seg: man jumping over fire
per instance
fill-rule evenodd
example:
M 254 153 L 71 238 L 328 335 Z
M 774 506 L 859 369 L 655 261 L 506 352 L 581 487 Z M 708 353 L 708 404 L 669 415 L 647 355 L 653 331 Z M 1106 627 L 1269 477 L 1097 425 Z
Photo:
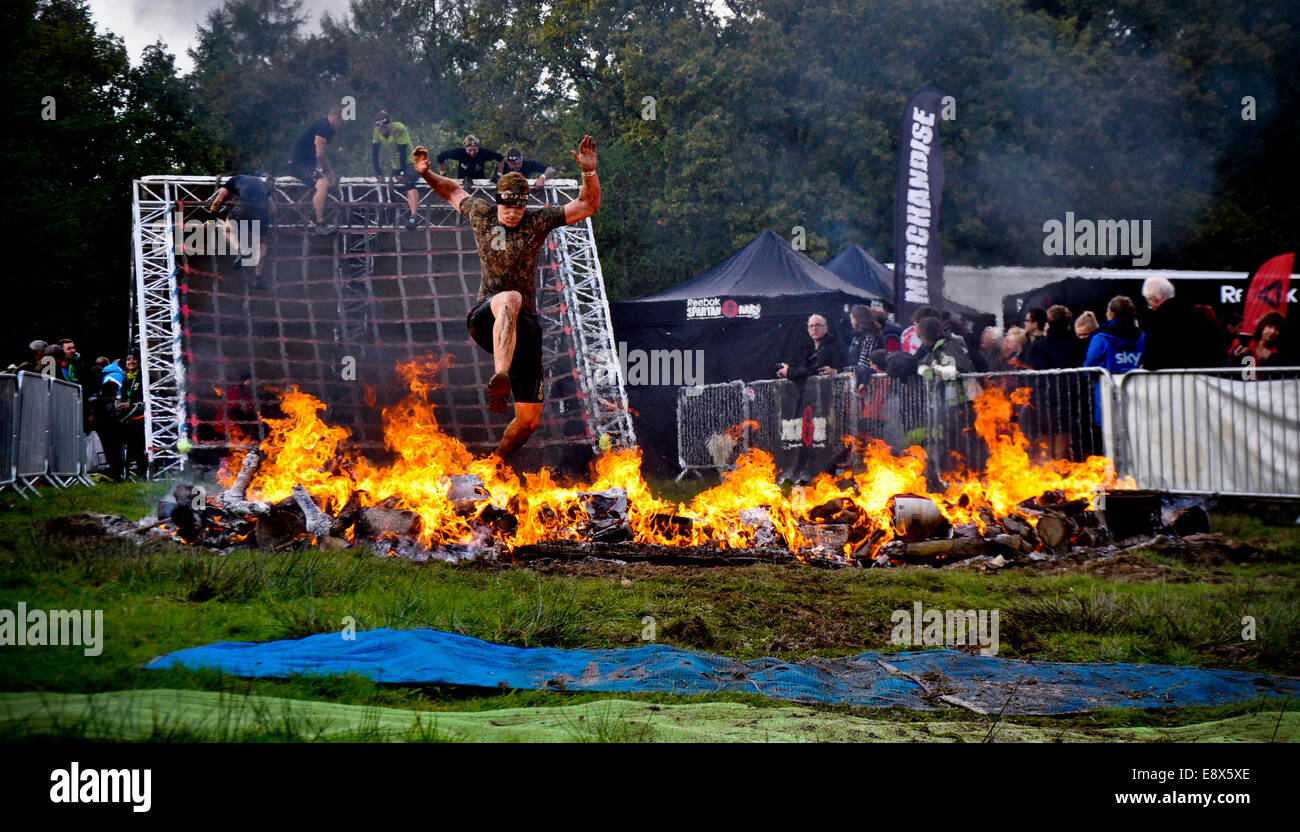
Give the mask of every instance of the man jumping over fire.
M 562 206 L 551 206 L 527 213 L 525 209 L 530 186 L 526 178 L 518 172 L 506 173 L 497 183 L 496 205 L 469 195 L 458 182 L 431 172 L 426 148 L 418 146 L 414 153 L 414 168 L 435 193 L 466 218 L 474 232 L 481 261 L 482 282 L 475 306 L 468 312 L 467 325 L 472 339 L 493 356 L 495 373 L 487 385 L 490 411 L 504 413 L 508 396 L 513 391 L 515 412 L 495 453 L 502 461 L 519 449 L 539 425 L 543 406 L 542 336 L 535 303 L 538 255 L 550 230 L 580 222 L 597 212 L 602 197 L 596 171 L 596 141 L 586 135 L 573 155 L 582 170 L 582 186 L 577 199 Z

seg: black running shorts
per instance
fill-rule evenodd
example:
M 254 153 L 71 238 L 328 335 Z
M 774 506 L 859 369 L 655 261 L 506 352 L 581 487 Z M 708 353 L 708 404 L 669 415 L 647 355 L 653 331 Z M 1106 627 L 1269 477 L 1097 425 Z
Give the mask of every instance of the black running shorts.
M 536 316 L 522 313 L 517 317 L 515 350 L 509 371 L 512 393 L 516 403 L 542 403 L 543 397 L 542 340 L 540 322 Z M 487 352 L 492 353 L 495 317 L 491 309 L 491 299 L 485 299 L 472 308 L 467 315 L 467 326 L 472 339 Z

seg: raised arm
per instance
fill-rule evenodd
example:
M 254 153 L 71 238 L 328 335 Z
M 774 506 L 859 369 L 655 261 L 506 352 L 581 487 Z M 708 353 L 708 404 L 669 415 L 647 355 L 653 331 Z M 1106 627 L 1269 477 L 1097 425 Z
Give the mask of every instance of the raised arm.
M 422 146 L 418 146 L 414 152 L 414 166 L 416 171 L 429 185 L 432 190 L 455 210 L 459 211 L 461 201 L 469 196 L 457 181 L 434 173 L 430 168 L 427 150 Z
M 601 190 L 596 171 L 597 158 L 595 140 L 588 134 L 583 139 L 577 152 L 570 151 L 582 170 L 582 185 L 577 199 L 564 205 L 566 225 L 578 223 L 594 214 L 599 209 L 601 198 Z
M 212 200 L 208 210 L 213 213 L 216 213 L 224 202 L 228 199 L 230 192 L 224 185 L 217 190 Z

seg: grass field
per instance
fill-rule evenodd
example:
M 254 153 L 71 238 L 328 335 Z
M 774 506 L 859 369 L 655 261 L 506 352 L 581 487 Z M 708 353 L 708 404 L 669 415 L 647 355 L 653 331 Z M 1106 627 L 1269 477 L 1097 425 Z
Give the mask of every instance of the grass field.
M 1030 567 L 986 573 L 960 569 L 826 570 L 805 567 L 749 567 L 744 570 L 602 565 L 531 568 L 416 563 L 374 557 L 366 551 L 247 552 L 222 557 L 166 544 L 144 549 L 60 531 L 54 519 L 86 510 L 139 518 L 169 489 L 165 484 L 128 484 L 47 493 L 32 502 L 0 497 L 0 607 L 103 609 L 106 630 L 102 656 L 87 657 L 76 647 L 0 647 L 0 734 L 7 737 L 125 737 L 130 739 L 472 739 L 650 740 L 741 736 L 726 733 L 741 712 L 767 714 L 767 739 L 1292 739 L 1297 728 L 1276 701 L 1186 710 L 1112 711 L 1059 719 L 1018 718 L 1000 725 L 962 710 L 921 714 L 878 709 L 798 706 L 742 694 L 698 697 L 524 691 L 488 692 L 435 686 L 380 685 L 362 678 L 233 679 L 210 672 L 142 670 L 142 665 L 163 653 L 223 640 L 262 641 L 339 631 L 349 615 L 359 627 L 434 628 L 517 646 L 630 647 L 642 642 L 643 617 L 657 621 L 657 641 L 750 659 L 889 651 L 890 612 L 911 607 L 1000 609 L 1001 656 L 1065 661 L 1146 662 L 1300 675 L 1300 529 L 1257 514 L 1216 514 L 1215 530 L 1255 543 L 1262 551 L 1247 564 L 1202 565 L 1142 553 L 1102 569 L 1046 574 Z M 517 733 L 481 729 L 462 717 L 473 712 L 510 712 Z M 319 730 L 319 713 L 283 703 L 358 708 L 328 713 L 338 730 Z M 668 714 L 687 714 L 716 735 L 672 727 Z M 815 729 L 791 734 L 784 722 L 795 710 Z M 1242 640 L 1242 617 L 1257 621 L 1257 639 Z M 411 725 L 410 713 L 461 714 Z M 661 727 L 638 732 L 651 706 Z

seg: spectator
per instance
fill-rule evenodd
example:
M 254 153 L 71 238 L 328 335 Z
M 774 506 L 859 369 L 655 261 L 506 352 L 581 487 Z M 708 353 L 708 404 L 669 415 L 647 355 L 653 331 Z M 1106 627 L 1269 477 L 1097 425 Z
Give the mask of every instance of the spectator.
M 871 352 L 867 358 L 871 373 L 866 379 L 860 375 L 857 392 L 862 404 L 858 425 L 859 438 L 877 438 L 888 442 L 886 435 L 888 426 L 887 405 L 891 381 L 885 373 L 890 353 L 882 348 Z
M 889 312 L 884 307 L 873 307 L 872 310 L 875 314 L 880 324 L 886 352 L 898 352 L 901 348 L 902 327 L 892 319 Z
M 462 180 L 467 191 L 473 187 L 473 179 L 487 179 L 485 168 L 487 161 L 501 162 L 503 158 L 498 152 L 482 147 L 479 139 L 471 134 L 465 137 L 462 147 L 448 149 L 439 153 L 436 158 L 440 173 L 444 173 L 446 160 L 454 160 L 458 162 L 458 178 Z
M 802 360 L 794 366 L 784 363 L 780 364 L 776 376 L 793 380 L 804 379 L 811 375 L 832 375 L 839 372 L 839 368 L 845 366 L 845 359 L 843 351 L 833 333 L 829 331 L 826 319 L 822 316 L 814 314 L 808 320 L 807 326 L 810 342 L 805 348 L 805 354 Z
M 317 222 L 310 228 L 319 234 L 331 234 L 337 231 L 337 226 L 325 224 L 324 211 L 329 188 L 338 182 L 328 157 L 327 146 L 343 123 L 341 108 L 335 107 L 328 112 L 327 117 L 317 120 L 303 130 L 295 140 L 289 165 L 290 174 L 315 190 L 312 202 Z
M 497 168 L 492 181 L 509 172 L 517 172 L 526 177 L 535 173 L 539 174 L 531 187 L 541 193 L 547 179 L 553 177 L 556 172 L 554 168 L 543 162 L 537 160 L 524 158 L 521 149 L 516 146 L 512 146 L 508 149 L 504 158 Z
M 1028 346 L 1028 337 L 1024 329 L 1017 327 L 1011 327 L 1002 339 L 1001 348 L 1001 362 L 1003 370 L 1008 371 L 1028 370 L 1032 369 L 1025 359 L 1025 352 Z
M 1166 278 L 1154 277 L 1143 282 L 1142 294 L 1151 312 L 1146 324 L 1142 368 L 1149 370 L 1180 368 L 1201 368 L 1221 365 L 1222 358 L 1212 352 L 1217 341 L 1217 333 L 1201 312 L 1175 296 L 1175 287 Z
M 1236 362 L 1231 354 L 1236 346 L 1244 321 L 1243 316 L 1235 312 L 1225 311 L 1219 319 L 1217 344 L 1216 348 L 1220 355 L 1228 358 L 1231 364 Z
M 1027 357 L 1028 363 L 1036 370 L 1049 370 L 1081 367 L 1087 351 L 1073 332 L 1073 320 L 1069 309 L 1061 305 L 1054 305 L 1047 310 L 1047 325 L 1044 337 L 1030 344 Z
M 409 212 L 405 225 L 407 230 L 416 230 L 419 224 L 418 211 L 418 192 L 416 188 L 418 178 L 414 168 L 414 145 L 406 125 L 392 120 L 387 110 L 379 110 L 372 137 L 372 165 L 377 180 L 382 183 L 386 180 L 381 163 L 381 150 L 386 165 L 390 171 L 394 186 L 404 190 Z
M 856 373 L 859 384 L 872 374 L 870 359 L 872 353 L 883 348 L 883 337 L 877 318 L 867 305 L 855 305 L 850 312 L 853 336 L 847 353 L 844 370 Z
M 58 341 L 63 350 L 64 359 L 60 366 L 59 378 L 75 383 L 79 383 L 81 357 L 76 348 L 74 340 L 69 338 L 63 338 Z
M 95 398 L 95 405 L 92 411 L 93 428 L 98 434 L 103 447 L 109 476 L 116 481 L 122 481 L 124 475 L 123 468 L 124 432 L 118 418 L 118 402 L 125 380 L 125 374 L 118 362 L 110 361 L 102 370 L 102 379 L 100 388 Z
M 125 368 L 119 401 L 115 404 L 117 421 L 121 429 L 120 435 L 126 451 L 124 473 L 129 475 L 134 464 L 136 477 L 143 480 L 147 477 L 148 464 L 145 449 L 145 421 L 143 389 L 139 357 L 132 352 L 125 360 Z
M 973 364 L 967 351 L 967 346 L 962 338 L 945 333 L 940 318 L 927 317 L 921 319 L 917 324 L 921 345 L 915 356 L 919 365 L 954 366 L 959 374 L 973 372 Z
M 1086 354 L 1086 344 L 1099 327 L 1099 324 L 1095 315 L 1091 310 L 1086 310 L 1076 319 L 1074 327 L 1076 336 L 1084 342 L 1085 346 L 1084 348 Z
M 1084 364 L 1085 367 L 1101 367 L 1113 374 L 1123 374 L 1138 368 L 1142 362 L 1145 344 L 1145 335 L 1137 325 L 1136 308 L 1132 300 L 1125 296 L 1115 296 L 1109 303 L 1107 309 L 1107 323 L 1101 326 L 1090 340 Z M 1095 398 L 1094 419 L 1096 424 L 1102 425 L 1102 385 L 1098 385 Z
M 928 317 L 940 318 L 940 311 L 932 306 L 927 305 L 916 308 L 911 319 L 912 324 L 900 334 L 900 343 L 901 349 L 911 354 L 915 355 L 921 346 L 917 325 L 920 319 Z
M 1047 318 L 1046 312 L 1041 308 L 1037 307 L 1032 307 L 1027 310 L 1024 322 L 1024 331 L 1028 341 L 1031 344 L 1040 338 L 1044 337 Z
M 16 372 L 22 372 L 22 371 L 39 373 L 44 359 L 47 342 L 40 340 L 34 340 L 29 345 L 30 355 L 27 360 L 17 365 Z
M 985 328 L 981 334 L 977 359 L 973 356 L 974 362 L 977 368 L 982 367 L 982 372 L 997 372 L 1003 369 L 1001 350 L 1003 335 L 999 328 L 991 326 Z
M 1033 387 L 1033 402 L 1037 420 L 1037 434 L 1043 441 L 1049 459 L 1066 459 L 1069 453 L 1070 439 L 1069 428 L 1075 419 L 1074 401 L 1078 395 L 1078 377 L 1056 375 L 1035 377 Z M 1059 370 L 1081 367 L 1086 354 L 1082 343 L 1073 333 L 1073 320 L 1069 309 L 1061 305 L 1053 305 L 1047 311 L 1047 325 L 1044 337 L 1028 346 L 1028 361 L 1035 370 Z
M 1261 317 L 1255 326 L 1255 334 L 1243 342 L 1240 336 L 1232 354 L 1231 364 L 1246 363 L 1246 358 L 1253 358 L 1254 366 L 1289 366 L 1291 361 L 1285 348 L 1286 323 L 1284 317 L 1280 312 L 1272 311 Z

